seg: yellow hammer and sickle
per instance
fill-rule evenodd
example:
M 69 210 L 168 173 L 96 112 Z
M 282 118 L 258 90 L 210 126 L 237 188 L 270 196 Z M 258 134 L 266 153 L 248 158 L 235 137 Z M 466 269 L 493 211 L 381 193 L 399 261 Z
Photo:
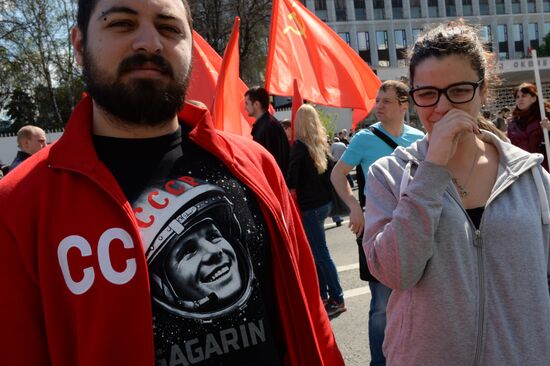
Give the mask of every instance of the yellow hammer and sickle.
M 290 21 L 295 20 L 298 24 L 299 29 L 297 29 L 293 26 L 292 25 L 288 25 L 283 31 L 284 34 L 287 34 L 289 31 L 299 36 L 304 36 L 304 38 L 307 38 L 306 33 L 306 29 L 304 24 L 302 20 L 297 16 L 295 12 L 292 13 L 287 15 Z

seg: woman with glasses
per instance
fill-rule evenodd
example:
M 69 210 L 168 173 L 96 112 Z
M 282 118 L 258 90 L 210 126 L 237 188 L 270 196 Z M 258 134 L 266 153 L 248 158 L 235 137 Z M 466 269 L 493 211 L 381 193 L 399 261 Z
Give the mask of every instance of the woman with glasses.
M 546 157 L 546 150 L 544 144 L 544 140 L 542 127 L 549 127 L 547 118 L 541 119 L 536 86 L 529 83 L 522 83 L 519 87 L 514 90 L 514 96 L 516 103 L 513 113 L 512 119 L 508 125 L 508 136 L 513 144 L 529 152 L 543 154 L 544 158 L 543 165 L 548 171 L 548 163 Z M 544 101 L 545 113 L 550 115 L 550 103 Z
M 550 295 L 549 290 L 550 214 L 549 206 L 550 176 L 541 166 L 542 156 L 528 153 L 503 140 L 495 127 L 479 117 L 494 79 L 491 55 L 485 51 L 474 29 L 460 21 L 435 27 L 420 35 L 410 54 L 410 95 L 428 136 L 407 148 L 397 148 L 393 155 L 379 160 L 371 166 L 366 186 L 365 232 L 363 245 L 371 272 L 383 283 L 393 289 L 387 308 L 387 323 L 384 350 L 388 365 L 548 365 L 550 358 Z

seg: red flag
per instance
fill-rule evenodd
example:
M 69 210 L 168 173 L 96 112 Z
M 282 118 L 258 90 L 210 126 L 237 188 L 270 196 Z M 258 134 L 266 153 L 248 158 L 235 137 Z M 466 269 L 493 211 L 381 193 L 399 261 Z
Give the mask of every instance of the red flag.
M 294 131 L 294 123 L 297 110 L 298 110 L 303 103 L 303 100 L 300 94 L 296 78 L 295 80 L 294 78 L 293 85 L 292 110 L 291 113 L 291 143 L 293 143 L 295 138 L 293 137 L 295 136 Z
M 191 78 L 187 93 L 186 98 L 199 101 L 205 104 L 209 110 L 212 110 L 219 71 L 222 63 L 222 58 L 216 52 L 197 32 L 193 31 L 193 66 Z
M 240 18 L 236 17 L 230 38 L 226 48 L 217 83 L 214 104 L 212 111 L 215 128 L 245 136 L 251 137 L 251 127 L 247 120 L 243 118 L 240 107 L 241 102 L 245 93 L 239 90 L 239 46 L 238 42 L 239 36 Z
M 379 79 L 357 53 L 344 42 L 337 34 L 299 2 L 294 0 L 274 0 L 266 76 L 266 89 L 273 95 L 292 95 L 293 79 L 297 79 L 302 97 L 311 102 L 330 106 L 351 108 L 363 110 L 363 113 L 354 113 L 355 118 L 366 114 L 374 107 L 376 95 L 381 83 Z M 353 120 L 353 126 L 360 120 Z
M 190 99 L 199 101 L 205 104 L 209 110 L 213 111 L 216 92 L 216 87 L 222 64 L 222 59 L 216 52 L 197 32 L 193 31 L 193 69 L 189 87 L 187 92 L 186 99 Z M 242 116 L 250 126 L 254 122 L 253 118 L 249 117 L 244 107 L 244 94 L 248 89 L 245 83 L 239 78 L 237 84 L 240 97 L 238 104 L 241 110 Z

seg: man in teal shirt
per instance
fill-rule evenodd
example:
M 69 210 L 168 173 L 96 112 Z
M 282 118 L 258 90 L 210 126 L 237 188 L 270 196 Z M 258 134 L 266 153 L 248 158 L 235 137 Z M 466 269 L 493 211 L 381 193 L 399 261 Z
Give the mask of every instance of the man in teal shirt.
M 402 82 L 390 80 L 382 83 L 376 99 L 375 114 L 379 122 L 372 125 L 370 129 L 365 129 L 359 132 L 354 136 L 343 155 L 334 167 L 331 176 L 331 180 L 337 192 L 350 208 L 350 220 L 349 227 L 358 237 L 361 279 L 368 281 L 371 292 L 371 301 L 369 315 L 369 341 L 371 353 L 371 366 L 385 365 L 385 359 L 382 350 L 386 320 L 386 307 L 391 291 L 370 274 L 366 262 L 361 260 L 364 256 L 361 246 L 364 222 L 364 217 L 362 209 L 352 193 L 351 189 L 346 180 L 346 175 L 352 170 L 354 166 L 361 165 L 366 180 L 370 165 L 380 158 L 391 154 L 396 145 L 406 147 L 424 136 L 424 133 L 404 123 L 404 116 L 409 107 L 408 98 L 408 87 Z

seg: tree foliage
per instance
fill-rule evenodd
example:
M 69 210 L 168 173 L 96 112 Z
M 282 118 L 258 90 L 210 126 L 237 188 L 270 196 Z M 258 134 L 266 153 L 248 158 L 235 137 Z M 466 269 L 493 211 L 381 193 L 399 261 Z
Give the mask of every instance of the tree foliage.
M 70 29 L 75 21 L 76 8 L 74 0 L 3 0 L 0 6 L 0 83 L 0 109 L 10 104 L 13 110 L 13 104 L 24 93 L 34 102 L 36 115 L 34 123 L 43 127 L 63 127 L 67 119 L 65 110 L 71 110 L 76 103 L 82 90 L 82 84 L 79 71 L 75 64 L 70 43 Z M 17 130 L 17 123 L 9 113 L 13 123 L 12 130 Z
M 76 21 L 76 0 L 0 0 L 0 122 L 8 117 L 13 131 L 17 130 L 18 124 L 32 122 L 44 128 L 64 127 L 70 113 L 80 98 L 84 88 L 79 67 L 75 64 L 73 51 L 70 42 L 70 30 Z M 241 76 L 248 85 L 263 85 L 271 4 L 271 0 L 190 0 L 194 21 L 194 27 L 213 47 L 222 56 L 236 15 L 241 18 L 240 59 Z M 26 102 L 30 99 L 35 107 L 30 109 L 25 105 L 16 108 L 15 103 Z
M 267 52 L 267 39 L 269 31 L 269 23 L 271 12 L 272 0 L 267 0 L 191 0 L 190 4 L 194 20 L 194 28 L 222 57 L 231 32 L 235 16 L 241 17 L 239 48 L 241 78 L 249 85 L 262 85 L 265 75 L 265 60 Z
M 13 122 L 12 126 L 15 132 L 24 125 L 29 124 L 35 124 L 36 108 L 32 99 L 26 92 L 18 88 L 13 91 L 10 100 L 7 104 L 7 114 Z
M 543 43 L 538 47 L 537 48 L 537 56 L 540 57 L 546 57 L 550 56 L 550 31 L 543 39 Z

